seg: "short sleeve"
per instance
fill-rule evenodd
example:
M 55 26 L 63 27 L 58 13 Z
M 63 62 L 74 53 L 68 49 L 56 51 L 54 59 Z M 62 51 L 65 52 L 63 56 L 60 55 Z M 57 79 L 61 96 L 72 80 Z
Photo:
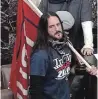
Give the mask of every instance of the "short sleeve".
M 36 75 L 41 76 L 45 76 L 47 71 L 48 65 L 48 54 L 47 56 L 46 52 L 42 51 L 39 51 L 35 53 L 31 56 L 30 67 L 30 75 Z

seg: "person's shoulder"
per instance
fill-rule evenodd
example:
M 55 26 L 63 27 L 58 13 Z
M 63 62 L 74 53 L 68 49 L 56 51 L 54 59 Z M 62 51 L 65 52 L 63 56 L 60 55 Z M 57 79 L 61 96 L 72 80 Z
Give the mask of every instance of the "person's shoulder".
M 35 52 L 37 53 L 34 54 L 38 54 L 40 56 L 47 56 L 48 55 L 46 50 L 42 49 Z
M 40 58 L 44 59 L 42 58 L 47 59 L 48 58 L 48 54 L 46 50 L 40 49 L 42 50 L 37 50 L 33 53 L 31 57 L 34 58 L 35 57 Z

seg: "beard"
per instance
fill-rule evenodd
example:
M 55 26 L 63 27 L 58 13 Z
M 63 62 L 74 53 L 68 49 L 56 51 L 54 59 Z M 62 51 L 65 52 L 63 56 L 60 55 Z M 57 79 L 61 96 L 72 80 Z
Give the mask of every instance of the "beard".
M 49 40 L 54 41 L 58 41 L 62 42 L 64 38 L 64 33 L 61 31 L 57 31 L 56 34 L 55 32 L 53 36 L 49 36 Z
M 53 38 L 54 40 L 58 40 L 62 39 L 63 35 L 64 34 L 60 31 L 58 31 L 54 34 Z

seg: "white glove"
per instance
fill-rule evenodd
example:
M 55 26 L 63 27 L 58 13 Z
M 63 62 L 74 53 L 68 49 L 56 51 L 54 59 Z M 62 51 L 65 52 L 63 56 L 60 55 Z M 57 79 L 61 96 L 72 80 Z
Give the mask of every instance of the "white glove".
M 81 23 L 82 25 L 82 26 L 84 37 L 84 44 L 85 44 L 81 50 L 82 54 L 87 55 L 85 54 L 90 55 L 93 53 L 93 36 L 92 29 L 93 25 L 92 21 L 86 21 Z

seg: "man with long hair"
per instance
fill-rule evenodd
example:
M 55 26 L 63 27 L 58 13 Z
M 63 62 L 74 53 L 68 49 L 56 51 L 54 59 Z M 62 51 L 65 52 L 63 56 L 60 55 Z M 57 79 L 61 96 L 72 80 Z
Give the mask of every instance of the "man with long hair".
M 66 99 L 70 99 L 70 94 L 69 87 L 68 76 L 70 73 L 70 68 L 72 55 L 70 49 L 67 45 L 67 38 L 63 31 L 63 26 L 61 21 L 59 17 L 56 13 L 52 12 L 49 12 L 45 13 L 41 16 L 38 27 L 38 32 L 37 39 L 33 48 L 32 55 L 31 54 L 30 71 L 30 99 Z M 88 71 L 90 71 L 89 69 Z
M 71 56 L 71 52 L 69 48 L 66 44 L 66 37 L 64 37 L 62 22 L 61 21 L 57 14 L 53 12 L 50 12 L 43 14 L 40 19 L 38 27 L 38 34 L 36 42 L 33 48 L 33 51 L 31 57 L 30 74 L 30 89 L 31 99 L 66 99 L 70 99 L 69 85 L 68 80 L 68 76 L 70 72 Z
M 55 12 L 60 11 L 69 11 L 71 13 L 75 20 L 75 24 L 74 25 L 70 30 L 68 35 L 73 45 L 79 53 L 83 55 L 84 56 L 85 54 L 88 58 L 88 56 L 93 54 L 94 49 L 93 48 L 93 39 L 92 26 L 93 28 L 92 19 L 92 10 L 91 5 L 89 0 L 41 0 L 41 2 L 39 6 L 39 9 L 43 12 L 51 11 Z M 72 83 L 71 87 L 72 91 L 72 94 L 74 91 L 74 94 L 75 98 L 73 99 L 81 99 L 79 98 L 83 99 L 84 95 L 83 93 L 85 85 L 85 82 L 89 81 L 87 80 L 86 80 L 88 77 L 89 76 L 82 73 L 81 75 L 75 75 L 75 76 Z M 75 67 L 82 69 L 86 70 L 85 69 L 85 66 L 80 64 L 77 64 L 76 60 L 72 61 L 78 66 Z M 79 92 L 79 94 L 76 93 Z M 82 74 L 82 78 L 81 76 Z M 84 68 L 81 68 L 82 67 Z M 85 78 L 86 76 L 86 79 Z

